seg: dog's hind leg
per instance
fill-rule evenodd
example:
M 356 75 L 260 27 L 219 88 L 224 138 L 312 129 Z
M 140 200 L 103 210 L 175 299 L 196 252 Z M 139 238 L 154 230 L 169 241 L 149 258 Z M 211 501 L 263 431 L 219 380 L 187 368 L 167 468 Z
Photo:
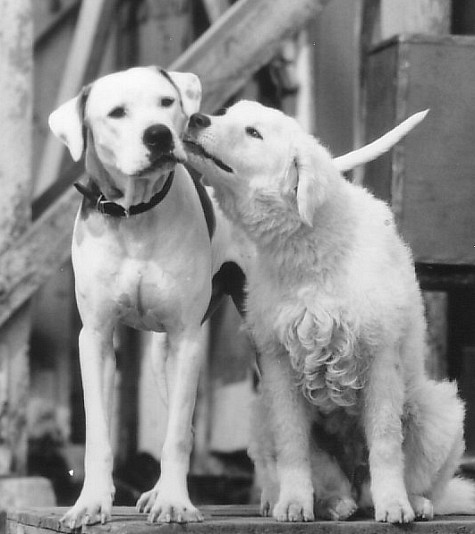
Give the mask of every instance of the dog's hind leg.
M 177 522 L 181 523 L 201 521 L 203 516 L 192 504 L 188 495 L 187 480 L 189 461 L 192 445 L 192 419 L 200 370 L 204 353 L 201 344 L 200 325 L 193 329 L 189 329 L 176 335 L 169 335 L 169 360 L 173 359 L 174 379 L 169 382 L 168 415 L 167 430 L 161 458 L 161 475 L 159 480 L 152 490 L 143 494 L 136 505 L 139 511 L 149 512 L 149 522 Z
M 406 461 L 405 475 L 407 488 L 417 517 L 429 520 L 434 513 L 475 513 L 475 488 L 471 482 L 456 478 L 459 490 L 457 500 L 453 499 L 449 505 L 451 486 L 455 472 L 458 467 L 464 450 L 463 429 L 464 409 L 462 401 L 458 398 L 456 384 L 447 382 L 438 383 L 428 380 L 408 392 L 404 432 L 405 438 L 403 447 Z M 433 510 L 431 514 L 432 502 Z
M 315 508 L 317 517 L 335 521 L 340 521 L 345 520 L 352 516 L 357 510 L 357 506 L 352 495 L 352 489 L 349 481 L 337 462 L 330 454 L 313 443 L 311 451 L 311 462 L 313 477 L 312 476 L 315 495 Z
M 85 325 L 82 330 L 79 337 L 79 348 L 82 380 L 83 384 L 86 420 L 85 481 L 80 495 L 74 506 L 64 516 L 61 521 L 65 523 L 72 529 L 76 528 L 83 524 L 87 524 L 100 521 L 103 523 L 111 517 L 112 503 L 115 491 L 112 478 L 113 458 L 109 435 L 112 403 L 113 386 L 115 371 L 115 357 L 112 341 L 112 328 L 102 324 L 99 329 Z

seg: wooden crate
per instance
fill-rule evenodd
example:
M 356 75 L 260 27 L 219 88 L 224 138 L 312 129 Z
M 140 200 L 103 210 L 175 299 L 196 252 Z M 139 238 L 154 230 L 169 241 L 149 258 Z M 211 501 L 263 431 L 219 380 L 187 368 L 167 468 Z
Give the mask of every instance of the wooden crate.
M 369 142 L 414 112 L 430 108 L 430 113 L 418 127 L 389 154 L 368 165 L 365 174 L 365 185 L 379 197 L 391 203 L 402 235 L 412 248 L 416 261 L 421 263 L 451 265 L 475 265 L 475 38 L 455 36 L 438 37 L 412 35 L 397 37 L 374 48 L 367 57 L 366 70 L 366 137 Z

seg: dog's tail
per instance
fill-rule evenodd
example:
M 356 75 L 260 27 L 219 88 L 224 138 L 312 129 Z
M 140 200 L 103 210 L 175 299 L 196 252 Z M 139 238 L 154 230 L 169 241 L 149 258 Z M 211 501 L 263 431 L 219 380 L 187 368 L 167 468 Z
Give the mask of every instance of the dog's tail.
M 475 515 L 475 482 L 458 476 L 451 479 L 447 485 L 443 494 L 433 501 L 435 515 L 447 515 L 451 514 L 470 515 Z
M 375 159 L 392 148 L 396 143 L 406 135 L 425 118 L 429 110 L 425 110 L 414 114 L 397 126 L 373 142 L 360 148 L 332 160 L 340 172 L 345 172 Z

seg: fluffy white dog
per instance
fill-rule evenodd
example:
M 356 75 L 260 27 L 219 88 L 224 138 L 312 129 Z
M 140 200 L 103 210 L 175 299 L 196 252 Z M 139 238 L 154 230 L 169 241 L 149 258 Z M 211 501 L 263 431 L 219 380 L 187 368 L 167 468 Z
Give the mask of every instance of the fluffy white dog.
M 215 188 L 220 207 L 257 244 L 258 254 L 254 270 L 249 274 L 247 319 L 261 356 L 264 401 L 259 429 L 273 440 L 261 439 L 253 454 L 269 465 L 274 457 L 279 490 L 272 514 L 279 520 L 312 520 L 314 516 L 314 495 L 320 501 L 326 482 L 321 485 L 320 472 L 312 473 L 312 456 L 317 456 L 320 465 L 327 465 L 310 434 L 315 420 L 337 418 L 356 421 L 368 451 L 370 490 L 376 520 L 402 524 L 417 518 L 430 518 L 435 513 L 475 513 L 475 492 L 472 483 L 453 476 L 464 450 L 463 433 L 464 408 L 453 383 L 436 383 L 426 377 L 423 358 L 426 327 L 423 306 L 410 251 L 398 235 L 390 208 L 363 189 L 344 180 L 328 152 L 290 117 L 254 102 L 241 101 L 218 116 L 192 115 L 185 144 L 195 165 Z M 330 478 L 340 479 L 336 506 L 327 513 L 330 517 L 343 518 L 352 512 L 351 502 L 340 514 L 337 508 L 351 498 L 335 464 Z M 339 440 L 345 439 L 346 424 L 341 425 Z

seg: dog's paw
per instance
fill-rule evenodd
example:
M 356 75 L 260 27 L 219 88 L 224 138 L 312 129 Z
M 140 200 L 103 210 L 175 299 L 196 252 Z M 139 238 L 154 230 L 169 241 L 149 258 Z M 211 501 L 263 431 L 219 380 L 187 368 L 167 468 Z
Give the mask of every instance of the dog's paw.
M 157 489 L 153 489 L 143 494 L 139 499 L 136 506 L 139 512 L 143 512 L 148 514 L 147 522 L 152 523 L 179 523 L 202 522 L 203 517 L 199 510 L 193 506 L 189 499 L 183 498 L 178 498 L 174 499 L 161 497 Z
M 158 490 L 155 488 L 142 494 L 139 498 L 136 504 L 136 508 L 138 512 L 145 513 L 149 514 L 158 496 Z
M 303 498 L 299 498 L 295 496 L 291 496 L 287 498 L 281 496 L 274 507 L 272 514 L 275 519 L 282 522 L 293 522 L 312 521 L 314 520 L 313 499 L 313 495 Z
M 352 516 L 357 510 L 357 505 L 351 497 L 334 496 L 323 500 L 317 501 L 316 508 L 317 516 L 326 519 L 334 521 L 341 521 L 346 520 Z
M 416 520 L 432 520 L 434 516 L 434 511 L 432 501 L 422 496 L 416 495 L 410 495 L 409 499 L 411 504 L 414 511 L 415 516 Z
M 414 510 L 412 508 L 407 498 L 403 497 L 392 497 L 394 498 L 380 499 L 374 499 L 375 520 L 380 522 L 395 523 L 407 523 L 412 522 L 415 518 Z
M 114 496 L 114 489 L 112 485 L 112 488 L 101 490 L 98 488 L 84 487 L 78 499 L 75 504 L 60 520 L 61 523 L 72 530 L 76 529 L 84 525 L 89 525 L 97 523 L 105 523 L 111 518 L 112 512 L 112 504 Z

